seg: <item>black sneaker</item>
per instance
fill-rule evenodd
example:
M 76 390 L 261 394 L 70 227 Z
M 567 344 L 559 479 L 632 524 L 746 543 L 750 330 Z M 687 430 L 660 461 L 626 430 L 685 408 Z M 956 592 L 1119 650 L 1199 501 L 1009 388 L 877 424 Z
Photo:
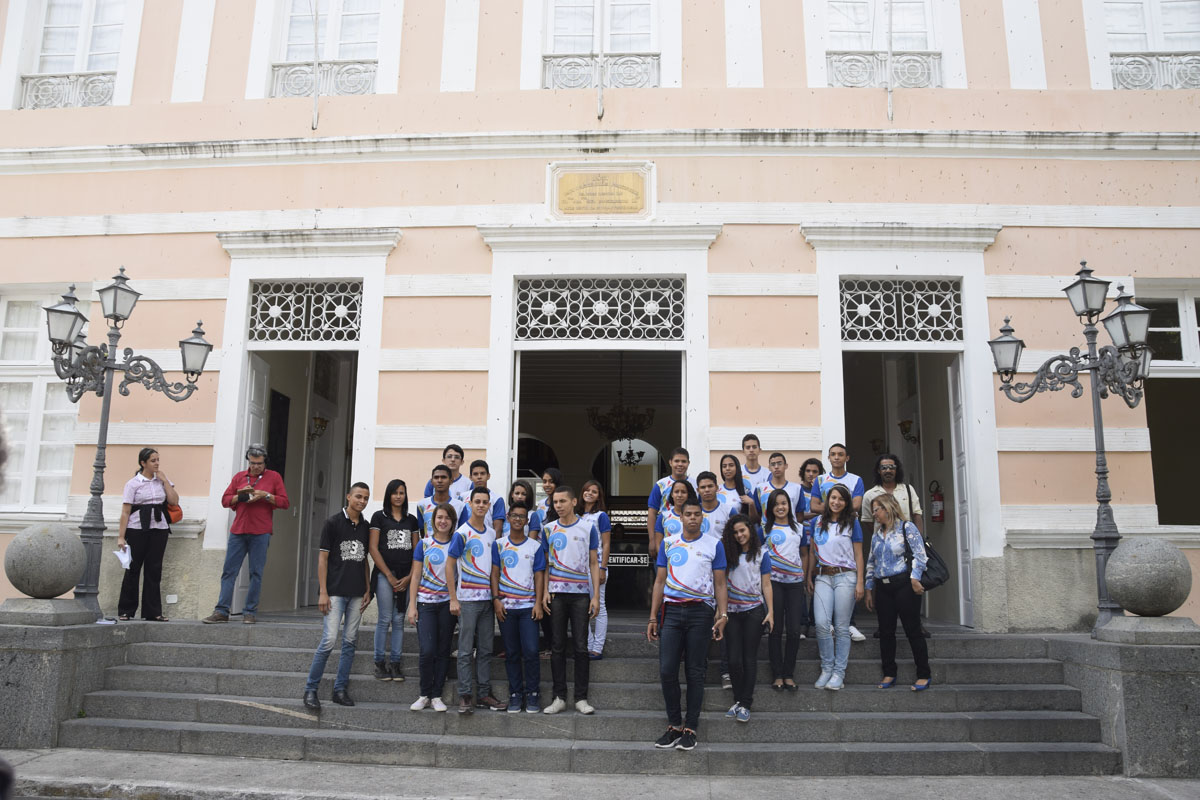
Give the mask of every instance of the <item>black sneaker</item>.
M 674 747 L 680 750 L 689 751 L 695 748 L 697 743 L 696 733 L 686 728 L 679 737 L 677 742 Z
M 385 681 L 389 681 L 392 679 L 392 675 L 388 665 L 384 662 L 375 662 L 374 677 L 376 680 Z
M 675 746 L 677 742 L 684 735 L 682 730 L 669 727 L 665 733 L 654 743 L 655 747 L 661 749 L 669 749 Z

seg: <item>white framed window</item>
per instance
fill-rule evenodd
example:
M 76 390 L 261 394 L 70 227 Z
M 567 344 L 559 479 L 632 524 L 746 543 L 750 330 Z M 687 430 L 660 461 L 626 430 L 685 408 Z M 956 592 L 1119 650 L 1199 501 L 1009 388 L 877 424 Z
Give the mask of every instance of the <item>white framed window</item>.
M 272 72 L 272 97 L 312 95 L 314 51 L 318 62 L 318 84 L 321 94 L 370 94 L 374 92 L 379 57 L 381 0 L 284 0 L 277 53 Z M 314 10 L 317 17 L 314 31 Z
M 1147 341 L 1153 350 L 1152 373 L 1164 374 L 1158 368 L 1167 368 L 1168 372 L 1183 368 L 1192 368 L 1200 370 L 1200 289 L 1195 289 L 1137 299 L 1138 303 L 1152 310 Z
M 826 67 L 829 86 L 856 88 L 877 87 L 889 85 L 902 88 L 942 87 L 942 56 L 937 39 L 933 0 L 829 0 L 825 10 Z M 889 62 L 889 35 L 892 55 Z
M 3 427 L 8 448 L 4 486 L 0 490 L 0 511 L 65 511 L 74 451 L 73 435 L 78 408 L 68 399 L 63 382 L 54 374 L 45 332 L 43 307 L 53 302 L 48 298 L 5 296 L 0 298 L 0 423 Z
M 125 0 L 47 0 L 36 70 L 38 74 L 106 71 L 115 73 L 118 65 L 126 5 Z
M 544 44 L 543 88 L 591 88 L 601 81 L 603 85 L 626 88 L 660 86 L 660 57 L 657 26 L 658 12 L 656 0 L 547 0 L 546 40 Z
M 1200 0 L 1105 0 L 1103 5 L 1104 25 L 1113 89 L 1200 89 Z

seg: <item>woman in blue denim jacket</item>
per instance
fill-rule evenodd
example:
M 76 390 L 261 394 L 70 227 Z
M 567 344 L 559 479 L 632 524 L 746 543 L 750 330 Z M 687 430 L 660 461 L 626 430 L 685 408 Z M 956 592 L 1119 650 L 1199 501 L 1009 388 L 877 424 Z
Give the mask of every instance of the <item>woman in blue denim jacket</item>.
M 914 657 L 917 679 L 911 687 L 914 692 L 929 688 L 931 678 L 926 641 L 921 633 L 920 618 L 920 595 L 925 592 L 920 580 L 924 572 L 927 559 L 922 536 L 914 524 L 904 521 L 899 504 L 891 494 L 883 494 L 873 499 L 871 510 L 876 525 L 866 569 L 866 606 L 877 613 L 883 677 L 877 688 L 891 688 L 895 683 L 898 670 L 895 658 L 897 616 L 902 624 Z M 911 564 L 906 545 L 911 554 Z

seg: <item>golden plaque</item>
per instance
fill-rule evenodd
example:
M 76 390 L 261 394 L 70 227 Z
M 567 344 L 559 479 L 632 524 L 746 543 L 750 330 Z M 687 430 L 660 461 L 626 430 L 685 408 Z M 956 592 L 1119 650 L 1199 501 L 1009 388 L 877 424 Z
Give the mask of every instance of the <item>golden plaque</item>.
M 646 213 L 646 174 L 640 171 L 598 172 L 564 172 L 558 176 L 557 198 L 558 212 L 565 215 L 633 215 Z

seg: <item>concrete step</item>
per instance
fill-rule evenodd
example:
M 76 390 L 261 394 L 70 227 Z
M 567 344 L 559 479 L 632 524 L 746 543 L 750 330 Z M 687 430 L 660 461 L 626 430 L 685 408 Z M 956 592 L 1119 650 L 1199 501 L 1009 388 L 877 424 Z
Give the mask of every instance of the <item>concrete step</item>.
M 409 712 L 401 702 L 360 702 L 351 709 L 324 702 L 319 715 L 307 711 L 299 698 L 249 698 L 214 695 L 101 690 L 85 697 L 84 710 L 88 718 L 130 719 L 339 730 L 357 730 L 430 735 L 468 735 L 507 738 L 542 738 L 555 736 L 592 741 L 637 741 L 662 722 L 662 711 L 602 711 L 589 717 L 570 712 L 554 716 L 478 711 L 471 715 Z M 1074 711 L 896 712 L 839 712 L 765 711 L 756 709 L 749 724 L 735 724 L 719 712 L 706 712 L 701 720 L 708 739 L 714 742 L 839 742 L 1100 741 L 1098 720 Z
M 814 689 L 805 682 L 797 692 L 779 692 L 759 683 L 755 693 L 755 709 L 767 711 L 961 711 L 1043 710 L 1080 711 L 1080 695 L 1077 689 L 1054 682 L 993 684 L 936 682 L 931 690 L 915 694 L 902 686 L 889 690 L 877 690 L 872 683 L 851 684 L 839 692 Z M 106 672 L 106 689 L 114 690 L 217 695 L 246 698 L 256 697 L 301 698 L 307 671 L 260 671 L 132 665 L 110 667 Z M 662 697 L 658 682 L 641 681 L 637 682 L 592 682 L 588 693 L 597 708 L 617 710 L 661 709 Z M 405 683 L 377 681 L 365 674 L 352 674 L 349 693 L 358 701 L 409 704 L 416 698 L 419 688 L 415 673 L 410 672 Z M 730 693 L 710 684 L 705 695 L 705 710 L 725 712 L 732 699 Z M 498 697 L 508 692 L 503 669 L 493 670 L 493 688 Z M 329 665 L 320 687 L 321 697 L 330 696 L 334 666 Z M 549 668 L 543 663 L 542 697 L 550 697 Z M 452 680 L 445 687 L 447 698 L 456 691 Z
M 651 726 L 634 741 L 595 741 L 562 737 L 497 739 L 483 736 L 268 727 L 210 723 L 86 718 L 68 720 L 60 725 L 59 746 L 284 759 L 470 768 L 514 768 L 551 772 L 647 774 L 926 775 L 975 774 L 1072 775 L 1112 774 L 1120 770 L 1120 752 L 1097 743 L 1001 742 L 740 743 L 706 740 L 709 726 L 700 728 L 702 746 L 691 752 L 657 751 L 650 744 L 664 725 Z
M 127 647 L 127 663 L 149 666 L 170 666 L 234 670 L 307 671 L 312 659 L 313 649 L 243 646 L 224 646 L 178 643 L 141 642 Z M 1061 662 L 1050 659 L 931 659 L 932 679 L 937 683 L 1008 683 L 1012 682 L 1059 683 L 1063 680 Z M 658 658 L 652 657 L 608 658 L 591 663 L 590 677 L 597 682 L 659 682 Z M 878 660 L 855 657 L 849 663 L 846 677 L 849 683 L 875 683 L 880 677 Z M 799 681 L 814 679 L 820 670 L 818 660 L 801 657 L 795 666 Z M 356 652 L 353 670 L 354 674 L 370 674 L 373 670 L 373 652 L 369 650 Z M 761 659 L 758 663 L 758 682 L 770 683 L 772 677 L 769 664 Z M 709 659 L 708 679 L 714 682 L 721 676 L 717 659 Z M 409 674 L 415 674 L 416 657 L 406 656 L 401 664 Z M 502 660 L 493 659 L 492 674 L 503 674 L 504 666 Z M 337 653 L 331 656 L 327 669 L 336 670 Z
M 313 649 L 320 637 L 320 627 L 315 621 L 302 623 L 266 623 L 250 626 L 235 622 L 208 626 L 197 622 L 173 622 L 167 625 L 146 623 L 146 641 L 223 645 L 246 645 L 259 648 L 276 647 Z M 1033 635 L 937 633 L 927 641 L 931 658 L 1023 659 L 1047 657 L 1048 645 L 1046 637 Z M 604 652 L 607 657 L 646 656 L 656 653 L 656 645 L 645 640 L 643 622 L 623 628 L 610 627 Z M 863 627 L 868 640 L 852 644 L 852 656 L 878 659 L 878 640 L 869 637 L 875 626 Z M 372 652 L 373 646 L 374 626 L 362 626 L 356 640 L 359 652 Z M 405 626 L 405 652 L 415 653 L 417 644 L 415 628 Z M 817 644 L 814 636 L 801 641 L 801 656 L 815 658 Z M 912 654 L 902 634 L 898 639 L 897 655 L 909 660 Z M 760 658 L 767 657 L 767 637 L 760 643 Z

